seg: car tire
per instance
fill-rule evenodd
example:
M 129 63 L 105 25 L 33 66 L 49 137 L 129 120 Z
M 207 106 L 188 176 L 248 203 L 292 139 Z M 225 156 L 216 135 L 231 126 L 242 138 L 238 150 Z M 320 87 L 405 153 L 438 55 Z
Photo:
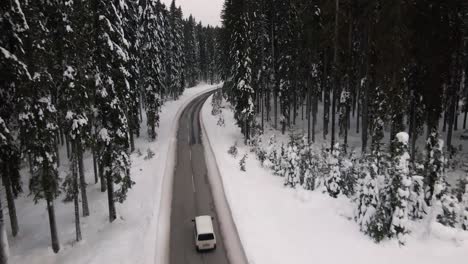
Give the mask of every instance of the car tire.
M 200 252 L 200 248 L 197 246 L 195 246 L 196 251 L 199 252 Z
M 213 249 L 214 251 L 217 247 L 217 245 L 215 243 Z

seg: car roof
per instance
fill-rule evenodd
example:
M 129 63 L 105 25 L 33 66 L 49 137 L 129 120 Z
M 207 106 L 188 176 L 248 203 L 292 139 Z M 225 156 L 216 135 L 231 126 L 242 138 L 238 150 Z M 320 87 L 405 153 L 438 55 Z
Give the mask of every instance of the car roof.
M 207 215 L 203 215 L 205 216 L 199 216 L 195 217 L 195 222 L 198 235 L 199 234 L 205 234 L 214 233 L 213 228 L 212 220 L 211 216 Z

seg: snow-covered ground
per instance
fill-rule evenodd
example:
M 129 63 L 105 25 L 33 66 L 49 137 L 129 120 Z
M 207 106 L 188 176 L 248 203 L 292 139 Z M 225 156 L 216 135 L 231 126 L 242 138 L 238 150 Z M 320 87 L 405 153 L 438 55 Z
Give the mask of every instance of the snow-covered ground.
M 131 175 L 135 184 L 128 194 L 127 200 L 122 204 L 116 204 L 118 214 L 117 218 L 111 225 L 108 221 L 107 194 L 100 192 L 100 183 L 94 185 L 94 178 L 91 153 L 87 152 L 84 161 L 88 186 L 87 190 L 90 210 L 90 217 L 81 218 L 83 241 L 77 244 L 75 238 L 73 203 L 62 203 L 63 196 L 56 200 L 55 205 L 57 225 L 61 248 L 59 254 L 54 254 L 50 246 L 50 235 L 48 217 L 44 201 L 34 205 L 28 191 L 29 174 L 26 168 L 22 170 L 24 191 L 16 201 L 17 211 L 20 231 L 17 237 L 8 236 L 10 247 L 11 263 L 20 264 L 87 263 L 91 264 L 114 263 L 154 263 L 156 255 L 158 222 L 163 180 L 166 166 L 173 157 L 167 154 L 170 146 L 171 140 L 176 135 L 175 126 L 181 109 L 192 99 L 197 95 L 214 87 L 210 85 L 201 85 L 194 88 L 187 89 L 184 94 L 179 100 L 167 102 L 162 109 L 160 126 L 158 130 L 158 139 L 152 143 L 147 140 L 145 122 L 142 123 L 142 137 L 136 140 L 136 150 L 131 156 L 132 162 Z M 68 171 L 68 163 L 66 159 L 66 150 L 62 147 L 60 172 L 63 177 Z M 150 159 L 145 159 L 149 148 L 156 154 Z M 9 219 L 5 215 L 7 229 L 9 233 Z M 169 241 L 161 241 L 162 246 Z M 163 217 L 166 212 L 160 212 Z
M 397 240 L 376 244 L 367 236 L 359 231 L 358 225 L 353 220 L 354 205 L 346 196 L 333 199 L 319 190 L 313 191 L 306 191 L 300 188 L 294 189 L 284 186 L 284 179 L 273 175 L 272 171 L 261 167 L 260 163 L 245 145 L 239 128 L 235 124 L 231 110 L 223 110 L 225 127 L 217 126 L 218 118 L 211 115 L 211 98 L 203 107 L 202 113 L 207 132 L 221 173 L 224 188 L 241 241 L 251 264 L 282 264 L 286 263 L 303 264 L 317 263 L 324 264 L 361 263 L 365 264 L 386 263 L 415 264 L 419 263 L 430 264 L 450 263 L 455 264 L 465 263 L 468 258 L 468 232 L 445 227 L 437 223 L 428 224 L 425 219 L 419 222 L 411 222 L 411 231 L 405 247 L 399 247 Z M 239 153 L 235 159 L 227 152 L 234 142 L 238 143 Z M 246 164 L 246 173 L 239 170 L 239 161 L 245 153 L 249 155 Z

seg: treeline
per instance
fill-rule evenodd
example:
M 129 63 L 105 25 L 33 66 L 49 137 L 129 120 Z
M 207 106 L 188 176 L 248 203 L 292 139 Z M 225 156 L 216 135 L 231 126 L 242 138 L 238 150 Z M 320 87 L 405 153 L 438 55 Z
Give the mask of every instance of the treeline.
M 115 202 L 124 202 L 128 191 L 134 183 L 130 174 L 130 154 L 134 149 L 134 137 L 140 137 L 144 111 L 146 115 L 149 140 L 155 140 L 157 136 L 156 128 L 159 124 L 159 112 L 164 101 L 178 98 L 187 86 L 192 86 L 203 80 L 215 81 L 218 77 L 217 70 L 213 68 L 216 53 L 213 36 L 217 29 L 196 24 L 193 16 L 184 21 L 181 9 L 176 7 L 175 2 L 168 8 L 158 0 L 141 0 L 85 1 L 60 0 L 8 1 L 0 2 L 0 173 L 7 199 L 7 204 L 13 236 L 17 235 L 19 230 L 14 200 L 23 189 L 20 173 L 20 165 L 25 160 L 29 164 L 30 174 L 29 189 L 35 202 L 45 199 L 49 217 L 53 252 L 59 252 L 59 241 L 54 210 L 54 201 L 65 191 L 66 200 L 73 201 L 75 210 L 76 240 L 81 240 L 80 211 L 85 218 L 89 213 L 83 162 L 84 151 L 90 150 L 93 156 L 95 183 L 100 183 L 102 193 L 107 191 L 110 223 L 116 218 Z M 70 161 L 69 173 L 63 180 L 57 169 L 62 162 L 58 153 L 61 146 L 66 146 L 67 157 Z M 6 263 L 5 244 L 2 240 L 1 263 Z M 5 233 L 3 213 L 0 213 L 0 226 Z
M 226 0 L 222 16 L 223 20 L 220 43 L 224 65 L 222 69 L 228 99 L 234 108 L 234 116 L 248 144 L 252 145 L 258 159 L 284 178 L 287 186 L 311 189 L 322 187 L 333 197 L 345 194 L 356 204 L 355 219 L 362 231 L 378 241 L 395 236 L 402 245 L 409 230 L 408 220 L 428 217 L 446 226 L 468 229 L 468 185 L 463 176 L 457 187 L 450 187 L 445 178 L 452 155 L 457 151 L 452 142 L 453 131 L 466 126 L 468 106 L 468 5 L 463 0 L 443 1 L 320 0 Z M 267 147 L 260 147 L 258 135 L 262 133 L 266 122 L 284 133 L 298 123 L 300 118 L 307 121 L 307 130 L 304 141 L 294 135 L 287 144 L 277 144 L 271 139 Z M 348 139 L 352 122 L 361 139 L 361 153 L 357 156 L 349 150 Z M 323 138 L 329 140 L 329 146 L 318 152 L 313 150 L 318 136 L 316 132 L 318 122 L 323 125 Z M 426 146 L 418 149 L 415 142 L 422 136 Z M 446 144 L 439 138 L 446 131 Z M 317 114 L 323 105 L 323 117 Z M 389 140 L 384 142 L 386 134 Z
M 458 117 L 464 115 L 463 128 L 466 128 L 468 97 L 468 89 L 466 74 L 468 68 L 467 45 L 468 6 L 465 1 L 382 1 L 378 0 L 360 1 L 342 0 L 328 1 L 320 0 L 276 1 L 226 0 L 223 13 L 223 25 L 220 42 L 224 63 L 223 72 L 230 95 L 229 97 L 235 108 L 236 118 L 247 138 L 256 116 L 260 117 L 262 129 L 265 121 L 272 122 L 274 127 L 284 131 L 295 124 L 301 112 L 306 114 L 308 141 L 316 141 L 316 126 L 320 119 L 323 126 L 323 137 L 329 139 L 331 150 L 338 140 L 347 148 L 351 117 L 356 119 L 356 132 L 362 134 L 362 152 L 369 151 L 369 141 L 372 149 L 382 141 L 384 128 L 388 127 L 390 131 L 389 146 L 399 131 L 410 131 L 410 153 L 414 156 L 416 149 L 415 143 L 426 127 L 426 139 L 432 131 L 447 130 L 447 147 L 451 149 L 453 131 L 461 127 Z M 318 116 L 318 103 L 324 106 L 323 117 Z M 439 127 L 439 119 L 443 115 L 443 127 Z

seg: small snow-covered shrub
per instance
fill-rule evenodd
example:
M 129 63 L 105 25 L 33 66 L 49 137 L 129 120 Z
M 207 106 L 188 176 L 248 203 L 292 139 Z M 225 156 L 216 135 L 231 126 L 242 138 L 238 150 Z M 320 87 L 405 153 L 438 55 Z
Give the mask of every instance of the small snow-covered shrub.
M 137 147 L 136 152 L 137 156 L 140 157 L 143 155 L 140 149 L 138 148 Z
M 266 151 L 262 149 L 259 149 L 256 154 L 257 154 L 257 158 L 258 158 L 260 162 L 262 167 L 264 166 L 264 163 L 267 157 L 266 156 Z
M 221 127 L 225 127 L 225 122 L 223 114 L 219 114 L 218 117 L 217 125 Z
M 246 160 L 248 156 L 248 154 L 244 154 L 244 155 L 241 159 L 239 163 L 240 167 L 240 170 L 245 172 L 246 170 L 245 163 L 246 165 Z
M 373 241 L 379 242 L 388 237 L 391 232 L 392 216 L 392 211 L 390 207 L 388 201 L 381 199 L 387 196 L 383 193 L 386 191 L 380 191 L 379 195 L 380 199 L 379 205 L 376 210 L 375 214 L 371 218 L 367 227 L 367 234 L 375 240 Z
M 229 148 L 228 153 L 229 154 L 235 158 L 237 157 L 238 153 L 237 142 L 235 142 L 235 144 Z
M 416 175 L 412 175 L 412 183 L 410 187 L 410 191 L 408 207 L 408 212 L 411 219 L 421 219 L 427 214 L 428 210 L 427 205 L 424 198 L 424 180 L 422 176 Z
M 460 211 L 458 202 L 455 196 L 448 194 L 444 194 L 442 197 L 441 202 L 442 210 L 437 216 L 437 221 L 440 223 L 445 226 L 449 226 L 454 228 L 457 226 L 458 220 L 458 215 L 459 211 Z
M 147 153 L 145 157 L 144 156 L 144 160 L 148 160 L 153 158 L 155 154 L 149 147 L 147 150 Z
M 468 183 L 467 178 L 468 177 L 460 177 L 457 182 L 457 184 L 455 190 L 454 189 L 458 201 L 462 202 L 463 200 L 463 196 L 465 193 L 465 188 Z
M 376 213 L 377 208 L 378 204 L 378 192 L 377 181 L 375 177 L 374 173 L 371 173 L 372 168 L 372 164 L 365 162 L 367 163 L 360 168 L 361 172 L 361 176 L 358 180 L 357 205 L 357 209 L 355 215 L 355 221 L 360 225 L 360 230 L 366 234 L 370 234 L 370 230 L 369 230 L 372 219 Z
M 212 98 L 212 109 L 211 114 L 218 117 L 217 125 L 221 127 L 223 127 L 225 126 L 225 122 L 223 113 L 222 112 L 223 93 L 220 89 L 219 91 L 215 92 Z
M 329 172 L 326 177 L 325 181 L 325 185 L 330 196 L 334 197 L 335 198 L 341 193 L 342 179 L 340 167 L 340 159 L 339 161 L 340 155 L 339 144 L 337 143 L 334 147 L 332 154 L 328 156 L 327 163 L 329 168 Z
M 465 191 L 462 197 L 461 208 L 462 206 L 461 217 L 461 225 L 464 230 L 468 230 L 468 175 L 466 180 L 467 184 L 465 186 Z
M 342 176 L 341 187 L 343 194 L 348 197 L 352 197 L 355 193 L 355 188 L 359 174 L 360 161 L 352 151 L 348 156 L 344 152 L 340 152 L 343 154 L 339 157 L 340 163 L 340 172 Z

